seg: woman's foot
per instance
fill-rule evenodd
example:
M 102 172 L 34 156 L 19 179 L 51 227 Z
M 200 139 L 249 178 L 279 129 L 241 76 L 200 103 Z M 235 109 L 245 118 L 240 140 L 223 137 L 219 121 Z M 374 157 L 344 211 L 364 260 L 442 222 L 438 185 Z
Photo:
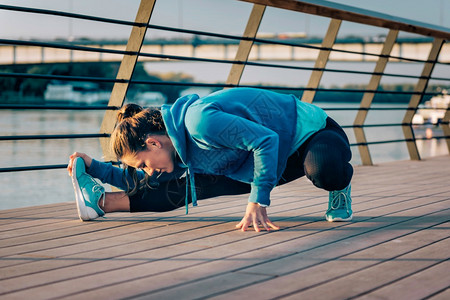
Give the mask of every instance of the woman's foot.
M 74 188 L 79 218 L 83 221 L 91 220 L 99 217 L 104 216 L 105 212 L 100 207 L 98 203 L 100 198 L 103 197 L 103 205 L 104 207 L 105 195 L 105 191 L 103 187 L 95 181 L 93 177 L 86 173 L 85 163 L 83 159 L 79 157 L 76 157 L 73 163 L 72 172 L 72 180 Z
M 329 192 L 329 198 L 328 209 L 325 215 L 327 221 L 331 222 L 340 221 L 348 221 L 352 220 L 353 214 L 351 206 L 352 201 L 351 196 L 351 185 L 349 184 L 345 189 L 337 191 L 333 191 Z

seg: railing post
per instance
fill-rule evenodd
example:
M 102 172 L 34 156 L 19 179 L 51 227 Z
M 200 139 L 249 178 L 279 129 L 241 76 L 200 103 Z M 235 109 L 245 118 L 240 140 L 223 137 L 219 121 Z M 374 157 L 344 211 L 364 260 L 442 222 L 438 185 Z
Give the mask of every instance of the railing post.
M 301 101 L 309 103 L 313 102 L 316 90 L 319 86 L 323 74 L 323 70 L 326 66 L 331 50 L 325 49 L 320 50 L 317 58 L 314 67 L 321 70 L 314 70 L 311 74 L 309 81 L 307 85 L 307 90 L 304 91 Z M 342 20 L 336 19 L 331 19 L 329 25 L 328 30 L 322 42 L 322 47 L 331 49 L 335 42 Z
M 411 123 L 418 106 L 423 98 L 423 94 L 426 89 L 432 72 L 439 55 L 440 51 L 445 40 L 441 38 L 435 38 L 432 45 L 427 62 L 425 63 L 422 71 L 421 78 L 416 85 L 414 90 L 415 94 L 412 95 L 406 112 L 402 122 L 403 123 L 402 127 L 405 139 L 407 140 L 407 146 L 411 161 L 412 160 L 420 160 L 420 156 L 415 139 L 415 138 Z
M 449 155 L 450 153 L 450 123 L 449 125 L 450 119 L 450 103 L 449 103 L 445 114 L 443 120 L 442 118 L 442 123 L 443 133 L 446 138 L 445 139 L 447 144 Z
M 139 8 L 136 16 L 135 23 L 146 24 L 142 26 L 133 26 L 130 36 L 127 43 L 126 50 L 134 53 L 123 56 L 116 78 L 116 79 L 126 81 L 124 82 L 116 82 L 113 87 L 108 106 L 114 106 L 121 107 L 123 104 L 137 61 L 145 36 L 147 29 L 147 25 L 150 19 L 156 0 L 141 0 Z M 106 110 L 101 126 L 100 132 L 109 134 L 114 130 L 116 119 L 116 111 Z M 109 143 L 110 139 L 108 138 L 101 138 L 100 140 L 105 160 L 115 160 L 111 152 Z
M 232 65 L 230 72 L 227 79 L 226 84 L 238 85 L 240 81 L 247 61 L 254 42 L 253 40 L 256 36 L 263 16 L 265 11 L 266 6 L 264 5 L 254 4 L 253 8 L 249 17 L 243 36 L 245 38 L 249 38 L 252 40 L 241 40 L 235 57 L 235 62 L 240 62 Z
M 375 95 L 374 91 L 378 89 L 382 76 L 382 75 L 389 60 L 389 56 L 392 50 L 398 35 L 398 30 L 393 30 L 391 29 L 388 34 L 379 57 L 372 76 L 361 101 L 359 109 L 354 122 L 354 128 L 355 138 L 358 144 L 361 144 L 358 147 L 363 165 L 373 165 L 365 134 L 363 126 Z

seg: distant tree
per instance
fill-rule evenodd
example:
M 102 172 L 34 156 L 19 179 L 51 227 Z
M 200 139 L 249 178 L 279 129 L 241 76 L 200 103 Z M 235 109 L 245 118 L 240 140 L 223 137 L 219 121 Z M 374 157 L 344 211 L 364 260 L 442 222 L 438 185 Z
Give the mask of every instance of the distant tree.
M 181 92 L 190 87 L 183 85 L 158 85 L 160 86 L 155 86 L 155 90 L 159 91 L 164 94 L 167 98 L 169 103 L 174 102 L 179 96 Z M 191 83 L 195 80 L 191 76 L 181 73 L 165 73 L 160 75 L 162 81 L 173 82 L 187 83 Z
M 24 80 L 23 78 L 19 77 L 9 77 L 7 76 L 3 77 L 4 76 L 0 77 L 0 93 L 3 92 L 18 92 L 22 89 L 20 89 L 21 85 Z M 0 67 L 0 72 L 8 74 L 21 73 L 26 73 L 28 66 L 19 65 L 17 66 Z

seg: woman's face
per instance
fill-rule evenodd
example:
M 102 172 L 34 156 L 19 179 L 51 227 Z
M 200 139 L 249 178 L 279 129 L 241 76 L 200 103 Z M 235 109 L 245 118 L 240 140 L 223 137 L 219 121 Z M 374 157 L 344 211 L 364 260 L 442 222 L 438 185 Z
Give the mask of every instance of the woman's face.
M 153 136 L 146 139 L 146 149 L 137 153 L 136 155 L 126 155 L 121 158 L 122 162 L 129 166 L 142 170 L 151 176 L 155 173 L 164 173 L 162 172 L 170 173 L 174 171 L 175 151 L 171 142 L 167 136 Z

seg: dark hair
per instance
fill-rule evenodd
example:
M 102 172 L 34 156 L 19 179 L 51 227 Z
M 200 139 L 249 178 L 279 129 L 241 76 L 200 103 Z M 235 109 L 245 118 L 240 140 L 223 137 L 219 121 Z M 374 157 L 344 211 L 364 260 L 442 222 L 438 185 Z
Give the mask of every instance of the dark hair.
M 150 108 L 144 109 L 140 106 L 135 104 L 128 104 L 118 111 L 117 118 L 117 124 L 111 136 L 111 145 L 118 160 L 125 155 L 134 155 L 146 148 L 145 147 L 145 141 L 148 135 L 167 135 L 166 129 L 162 117 L 160 109 L 154 108 Z
M 118 111 L 116 127 L 111 135 L 111 145 L 118 160 L 127 155 L 135 155 L 140 151 L 146 150 L 145 141 L 148 135 L 167 135 L 166 129 L 162 117 L 160 109 L 154 108 L 143 108 L 136 104 L 127 104 Z M 128 188 L 127 195 L 133 195 L 140 189 L 146 186 L 151 188 L 149 175 L 145 174 L 145 178 L 139 182 L 135 168 L 124 165 L 124 177 L 126 169 L 134 182 L 134 188 L 130 189 L 128 182 L 125 177 Z

